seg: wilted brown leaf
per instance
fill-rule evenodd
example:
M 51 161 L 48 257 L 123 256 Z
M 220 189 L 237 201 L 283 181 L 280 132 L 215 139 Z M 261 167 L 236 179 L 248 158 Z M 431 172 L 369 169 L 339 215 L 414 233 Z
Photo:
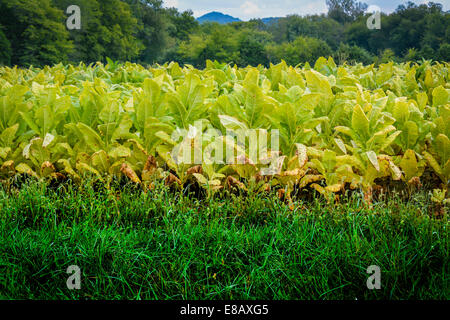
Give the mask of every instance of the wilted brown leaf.
M 126 163 L 123 163 L 121 167 L 120 171 L 124 174 L 132 181 L 137 184 L 141 183 L 141 182 L 135 171 Z

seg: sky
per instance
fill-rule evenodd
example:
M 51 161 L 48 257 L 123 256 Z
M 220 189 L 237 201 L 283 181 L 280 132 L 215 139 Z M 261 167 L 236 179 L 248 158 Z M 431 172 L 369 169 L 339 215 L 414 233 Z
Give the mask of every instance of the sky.
M 301 15 L 327 13 L 326 0 L 164 0 L 164 7 L 175 7 L 183 11 L 190 9 L 194 12 L 195 18 L 212 11 L 216 11 L 233 16 L 245 21 L 253 18 L 276 17 L 283 17 L 289 14 L 297 14 Z M 382 12 L 390 13 L 396 9 L 399 5 L 408 2 L 403 0 L 359 0 L 371 6 L 372 5 L 378 6 Z M 441 3 L 445 10 L 450 10 L 450 0 L 436 0 L 433 2 Z M 417 4 L 429 2 L 425 0 L 410 0 Z

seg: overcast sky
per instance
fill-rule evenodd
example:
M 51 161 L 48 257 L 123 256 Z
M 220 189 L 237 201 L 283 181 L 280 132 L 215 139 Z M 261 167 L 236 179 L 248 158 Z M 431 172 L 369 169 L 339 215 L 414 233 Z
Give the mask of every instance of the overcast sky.
M 252 18 L 275 17 L 282 17 L 288 14 L 297 14 L 304 15 L 308 14 L 327 13 L 326 0 L 163 0 L 166 7 L 175 7 L 183 11 L 190 9 L 194 12 L 194 16 L 198 17 L 206 13 L 213 11 L 217 11 L 234 16 L 246 21 Z M 383 12 L 391 12 L 395 10 L 398 5 L 406 3 L 408 1 L 398 0 L 362 0 L 361 2 L 380 7 Z M 450 10 L 450 0 L 435 0 L 434 2 L 443 4 L 444 10 Z M 425 0 L 410 0 L 417 4 L 429 2 Z

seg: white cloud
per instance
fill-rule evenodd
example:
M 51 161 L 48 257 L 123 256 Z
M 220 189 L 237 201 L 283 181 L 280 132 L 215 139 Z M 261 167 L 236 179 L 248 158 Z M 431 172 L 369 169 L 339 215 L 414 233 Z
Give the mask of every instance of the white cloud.
M 261 8 L 260 10 L 259 6 L 252 2 L 248 1 L 247 1 L 241 5 L 240 8 L 245 15 L 254 17 L 255 16 L 261 13 Z

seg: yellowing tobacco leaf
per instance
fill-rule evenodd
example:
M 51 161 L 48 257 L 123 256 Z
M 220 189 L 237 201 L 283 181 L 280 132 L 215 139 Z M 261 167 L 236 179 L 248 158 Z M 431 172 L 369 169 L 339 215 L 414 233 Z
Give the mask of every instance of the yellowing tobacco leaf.
M 373 151 L 367 151 L 366 154 L 370 162 L 377 171 L 380 171 L 380 166 L 377 157 L 376 153 Z
M 362 137 L 368 137 L 369 133 L 369 121 L 367 117 L 359 104 L 358 104 L 354 107 L 352 117 L 352 128 Z

